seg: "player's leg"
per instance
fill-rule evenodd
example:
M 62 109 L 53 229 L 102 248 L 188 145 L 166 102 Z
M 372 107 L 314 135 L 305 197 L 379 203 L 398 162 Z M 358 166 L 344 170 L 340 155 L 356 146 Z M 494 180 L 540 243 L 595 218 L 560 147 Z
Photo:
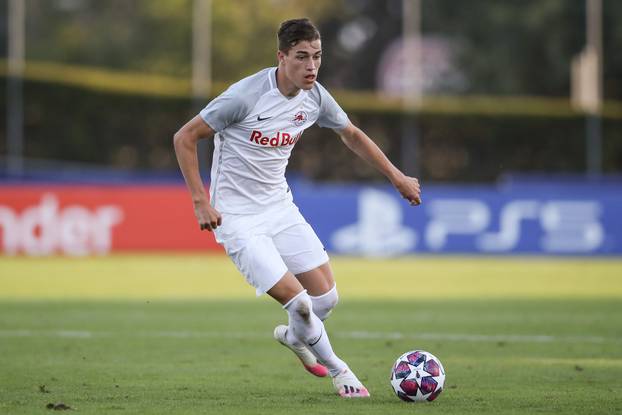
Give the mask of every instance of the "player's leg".
M 312 313 L 324 327 L 321 320 L 326 318 L 338 300 L 334 279 L 328 262 L 329 258 L 317 236 L 313 230 L 296 209 L 292 212 L 290 221 L 282 218 L 281 223 L 288 224 L 273 235 L 273 240 L 284 262 L 290 271 L 296 274 L 298 280 L 304 288 L 310 291 L 311 296 L 307 295 L 311 303 Z M 341 397 L 368 397 L 369 393 L 348 367 L 338 369 L 327 364 L 336 389 Z M 298 340 L 300 345 L 304 345 L 315 354 L 320 362 L 326 363 L 315 345 Z M 325 339 L 329 345 L 328 336 L 324 331 Z M 293 342 L 298 339 L 289 338 L 288 341 Z M 318 317 L 318 313 L 322 318 Z
M 296 275 L 301 284 L 310 294 L 313 306 L 313 311 L 322 321 L 326 320 L 338 302 L 338 295 L 331 268 L 328 262 L 320 266 L 309 271 L 300 273 Z M 339 395 L 343 397 L 366 397 L 370 396 L 367 390 L 348 367 L 333 377 L 333 383 Z
M 289 278 L 283 278 L 288 270 L 274 244 L 273 240 L 264 233 L 271 227 L 271 223 L 259 215 L 249 215 L 245 216 L 229 216 L 227 222 L 217 229 L 215 233 L 218 242 L 222 244 L 228 255 L 245 278 L 249 284 L 256 288 L 257 296 L 270 290 L 274 298 L 282 304 L 304 289 L 293 276 Z M 328 375 L 328 369 L 317 361 L 316 356 L 303 344 L 296 340 L 294 345 L 287 343 L 285 336 L 288 326 L 278 326 L 274 332 L 274 337 L 293 351 L 301 361 L 305 369 L 316 376 L 323 377 Z
M 337 304 L 339 299 L 337 290 L 330 264 L 327 262 L 311 270 L 297 274 L 296 276 L 304 288 L 306 289 L 312 300 L 314 313 L 323 321 L 329 317 L 333 309 Z
M 258 295 L 267 292 L 283 305 L 304 290 L 300 283 L 287 269 L 271 238 L 265 235 L 242 235 L 241 237 L 226 239 L 223 244 L 227 253 L 239 270 L 250 284 L 255 287 Z M 314 375 L 322 377 L 328 375 L 328 369 L 318 362 L 316 355 L 294 336 L 289 335 L 290 343 L 286 338 L 288 326 L 279 326 L 275 331 L 275 338 L 294 352 L 299 358 L 307 370 Z
M 312 363 L 322 362 L 332 374 L 337 374 L 348 366 L 335 355 L 322 322 L 313 311 L 310 296 L 291 272 L 287 272 L 267 293 L 281 304 L 288 314 L 289 319 L 288 326 L 278 326 L 275 330 L 275 336 L 280 342 L 294 351 L 301 359 L 309 371 L 317 375 L 326 376 L 326 367 L 314 367 Z M 311 360 L 306 358 L 305 354 L 310 352 L 316 359 Z
M 297 341 L 305 345 L 328 369 L 333 379 L 333 383 L 339 395 L 346 398 L 369 397 L 369 393 L 348 367 L 334 352 L 322 321 L 313 312 L 311 298 L 293 274 L 287 272 L 281 280 L 266 292 L 282 304 L 284 309 L 288 312 L 289 322 L 285 332 L 285 341 L 290 344 Z
M 329 315 L 338 302 L 338 295 L 332 271 L 329 262 L 329 258 L 321 242 L 311 227 L 293 204 L 280 221 L 282 229 L 278 230 L 273 237 L 274 243 L 288 268 L 298 279 L 311 297 L 314 311 L 321 320 L 325 320 Z

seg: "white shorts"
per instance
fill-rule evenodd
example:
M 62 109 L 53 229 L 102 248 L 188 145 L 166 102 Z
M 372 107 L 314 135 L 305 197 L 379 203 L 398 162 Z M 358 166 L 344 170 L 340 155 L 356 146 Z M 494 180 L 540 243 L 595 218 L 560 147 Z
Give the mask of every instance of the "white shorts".
M 320 240 L 301 214 L 297 206 L 291 200 L 258 214 L 249 215 L 223 214 L 222 225 L 215 230 L 216 239 L 223 247 L 238 269 L 244 276 L 248 283 L 255 287 L 258 297 L 273 287 L 288 270 L 295 275 L 309 271 L 327 262 L 329 258 Z

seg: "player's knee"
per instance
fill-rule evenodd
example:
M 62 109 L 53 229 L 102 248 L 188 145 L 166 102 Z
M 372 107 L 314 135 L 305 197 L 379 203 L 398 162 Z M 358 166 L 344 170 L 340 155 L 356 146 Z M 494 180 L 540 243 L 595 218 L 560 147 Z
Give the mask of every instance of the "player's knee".
M 337 304 L 339 299 L 338 293 L 335 285 L 333 288 L 324 294 L 319 296 L 311 297 L 311 300 L 313 304 L 313 310 L 316 315 L 322 320 L 326 320 L 330 315 L 332 311 Z
M 284 307 L 294 318 L 303 322 L 307 323 L 310 321 L 311 315 L 313 311 L 313 307 L 311 299 L 305 290 L 288 302 Z
M 287 310 L 290 317 L 290 326 L 295 337 L 299 340 L 307 344 L 315 340 L 321 335 L 322 329 L 322 322 L 314 315 L 313 306 L 310 296 L 306 292 L 302 292 L 283 307 Z

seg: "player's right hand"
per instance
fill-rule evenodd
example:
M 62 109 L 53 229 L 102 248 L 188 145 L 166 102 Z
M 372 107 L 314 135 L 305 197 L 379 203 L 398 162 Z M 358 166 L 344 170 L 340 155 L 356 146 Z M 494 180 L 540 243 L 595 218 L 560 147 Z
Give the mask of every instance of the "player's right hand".
M 211 231 L 216 228 L 222 224 L 222 218 L 220 213 L 216 209 L 212 207 L 207 199 L 195 202 L 194 207 L 195 215 L 197 219 L 200 226 L 200 231 L 206 230 Z

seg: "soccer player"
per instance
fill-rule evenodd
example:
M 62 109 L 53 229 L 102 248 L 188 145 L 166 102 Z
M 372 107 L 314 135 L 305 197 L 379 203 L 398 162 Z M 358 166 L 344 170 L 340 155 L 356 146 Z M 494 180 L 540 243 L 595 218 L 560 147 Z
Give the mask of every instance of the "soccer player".
M 334 353 L 323 323 L 338 302 L 338 293 L 325 249 L 296 206 L 284 175 L 292 149 L 306 128 L 315 123 L 322 127 L 333 129 L 349 149 L 384 174 L 405 199 L 413 205 L 421 204 L 420 189 L 417 179 L 406 176 L 395 167 L 369 137 L 352 123 L 330 94 L 316 80 L 321 62 L 322 49 L 319 31 L 307 18 L 283 21 L 278 32 L 277 67 L 267 68 L 232 85 L 183 126 L 174 136 L 174 145 L 178 161 L 193 201 L 195 214 L 201 230 L 214 231 L 217 242 L 221 244 L 238 269 L 259 295 L 266 293 L 280 303 L 288 314 L 288 325 L 278 325 L 274 332 L 275 339 L 295 353 L 309 372 L 320 377 L 331 375 L 336 392 L 347 399 L 369 397 L 369 393 L 345 362 Z M 197 155 L 197 141 L 204 138 L 215 138 L 209 199 L 200 177 Z

